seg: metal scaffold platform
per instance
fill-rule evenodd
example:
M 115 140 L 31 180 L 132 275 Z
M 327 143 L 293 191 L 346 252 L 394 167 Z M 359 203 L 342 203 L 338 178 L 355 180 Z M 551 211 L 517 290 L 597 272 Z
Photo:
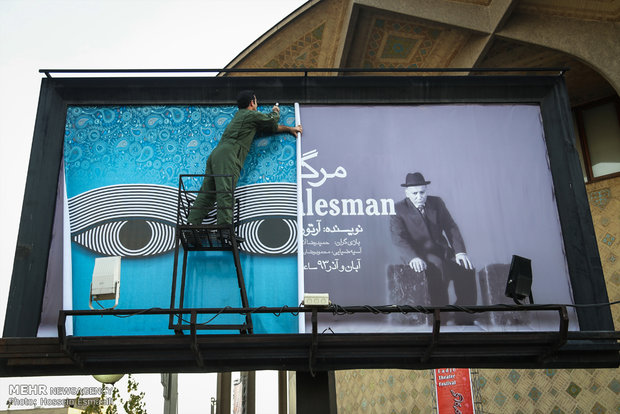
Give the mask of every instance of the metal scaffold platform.
M 195 190 L 197 180 L 215 176 L 199 175 L 180 175 L 179 180 L 177 214 L 177 218 L 175 234 L 175 247 L 170 309 L 185 309 L 187 270 L 189 252 L 198 251 L 230 251 L 234 262 L 242 307 L 249 307 L 249 303 L 240 259 L 239 246 L 244 240 L 236 235 L 235 229 L 239 218 L 238 204 L 234 203 L 228 206 L 216 206 L 202 224 L 194 225 L 188 223 L 188 217 L 196 197 L 201 193 L 216 199 L 219 193 L 224 193 L 219 190 L 211 191 Z M 190 330 L 193 334 L 197 330 L 238 330 L 242 334 L 253 334 L 253 328 L 251 314 L 246 314 L 244 323 L 238 324 L 230 324 L 198 323 L 196 319 L 197 314 L 189 311 L 190 320 L 185 319 L 184 314 L 170 315 L 169 322 L 169 328 L 174 330 L 176 334 L 183 334 L 183 330 Z M 232 209 L 233 224 L 215 224 L 216 209 Z M 234 183 L 233 176 L 216 176 L 220 178 L 231 180 L 230 191 L 226 191 L 230 200 L 234 200 Z M 180 285 L 178 289 L 179 281 L 179 258 L 182 246 L 182 256 Z M 190 187 L 189 183 L 195 184 Z

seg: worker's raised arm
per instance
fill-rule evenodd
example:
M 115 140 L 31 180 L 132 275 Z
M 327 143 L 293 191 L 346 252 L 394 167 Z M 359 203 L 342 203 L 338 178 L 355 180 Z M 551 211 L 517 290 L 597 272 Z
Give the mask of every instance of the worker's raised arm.
M 278 129 L 277 132 L 280 133 L 288 133 L 296 137 L 297 137 L 297 133 L 302 133 L 302 126 L 300 125 L 294 126 L 296 127 L 291 127 L 283 125 L 278 125 Z

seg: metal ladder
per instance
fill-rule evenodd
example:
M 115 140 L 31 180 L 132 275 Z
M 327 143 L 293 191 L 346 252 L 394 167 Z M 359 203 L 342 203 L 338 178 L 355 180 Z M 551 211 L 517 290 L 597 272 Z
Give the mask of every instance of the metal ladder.
M 208 224 L 215 219 L 210 215 L 207 219 L 207 224 L 193 225 L 188 224 L 187 218 L 195 197 L 201 191 L 188 189 L 187 181 L 195 183 L 201 178 L 205 179 L 207 175 L 188 174 L 179 176 L 177 219 L 175 231 L 175 249 L 170 308 L 175 309 L 188 310 L 187 314 L 191 314 L 191 309 L 184 307 L 186 278 L 189 251 L 231 251 L 234 262 L 242 306 L 247 309 L 249 305 L 239 253 L 239 244 L 244 240 L 236 236 L 235 228 L 239 218 L 239 207 L 237 202 L 234 206 L 216 206 L 222 208 L 234 209 L 233 224 L 227 225 Z M 183 330 L 189 330 L 193 332 L 197 330 L 238 330 L 242 334 L 253 334 L 253 328 L 251 316 L 248 312 L 245 316 L 245 322 L 241 324 L 227 324 L 197 323 L 193 312 L 190 322 L 184 319 L 185 312 L 169 316 L 169 329 L 174 329 L 176 334 L 183 334 Z M 179 257 L 181 245 L 183 249 L 182 267 L 178 307 L 176 307 Z M 231 185 L 231 199 L 235 200 L 234 193 L 235 187 Z M 218 177 L 229 177 L 233 184 L 233 175 L 218 175 Z M 212 191 L 214 195 L 223 191 Z

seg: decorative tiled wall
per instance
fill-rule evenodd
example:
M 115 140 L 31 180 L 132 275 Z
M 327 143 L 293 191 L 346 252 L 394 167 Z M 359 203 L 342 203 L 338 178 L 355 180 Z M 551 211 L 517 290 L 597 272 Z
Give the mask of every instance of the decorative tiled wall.
M 620 240 L 617 240 L 620 236 L 620 177 L 586 185 L 590 207 L 598 245 L 599 253 L 606 281 L 608 297 L 610 301 L 620 300 Z M 612 306 L 612 313 L 616 330 L 620 328 L 620 305 Z
M 620 413 L 620 372 L 616 369 L 596 369 L 586 370 L 568 369 L 562 370 L 548 369 L 546 370 L 480 370 L 477 380 L 480 390 L 480 395 L 484 413 L 498 413 L 531 414 L 546 413 L 553 414 Z
M 432 413 L 434 404 L 433 389 L 433 383 L 431 379 L 431 371 L 418 371 L 382 369 L 378 370 L 360 370 L 340 371 L 336 372 L 336 386 L 338 414 L 371 413 Z
M 620 414 L 620 369 L 508 370 L 480 370 L 474 377 L 479 390 L 479 399 L 484 413 L 539 414 Z M 338 414 L 357 413 L 411 413 L 430 414 L 435 412 L 430 371 L 385 370 L 340 371 L 336 373 Z M 605 276 L 610 301 L 620 300 L 620 199 L 620 177 L 586 185 L 602 265 Z M 620 327 L 620 304 L 612 307 L 615 326 Z
M 616 369 L 512 370 L 479 370 L 473 377 L 480 391 L 476 402 L 480 403 L 485 414 L 509 413 L 514 414 L 586 414 L 620 413 L 620 371 Z M 342 371 L 336 372 L 338 413 L 343 414 L 362 413 L 377 414 L 408 413 L 431 414 L 436 412 L 433 394 L 433 384 L 430 371 L 384 370 L 362 370 Z

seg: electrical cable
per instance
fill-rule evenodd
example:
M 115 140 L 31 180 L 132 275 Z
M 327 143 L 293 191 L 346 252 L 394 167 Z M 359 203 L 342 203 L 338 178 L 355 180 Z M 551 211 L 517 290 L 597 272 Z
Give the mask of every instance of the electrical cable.
M 325 308 L 333 314 L 338 316 L 349 315 L 363 312 L 354 308 L 361 308 L 373 314 L 386 314 L 397 313 L 406 314 L 414 312 L 417 313 L 432 314 L 434 309 L 420 305 L 399 305 L 395 304 L 387 305 L 359 305 L 345 306 L 333 303 Z M 526 304 L 522 305 L 512 304 L 497 304 L 485 306 L 478 306 L 474 308 L 460 305 L 446 305 L 447 311 L 454 310 L 471 314 L 497 311 L 489 311 L 484 308 L 491 307 L 505 308 L 507 310 L 527 310 L 532 306 L 534 311 L 555 310 L 560 307 L 577 308 L 587 308 L 611 306 L 620 304 L 620 300 L 611 302 L 587 304 Z M 139 315 L 143 315 L 147 314 L 151 311 L 165 311 L 164 308 L 154 307 L 123 315 L 114 314 L 110 315 L 119 318 L 127 318 Z M 274 316 L 279 317 L 284 313 L 289 313 L 293 316 L 298 316 L 301 311 L 295 311 L 287 305 L 283 305 L 277 312 L 271 312 Z M 267 305 L 254 308 L 243 308 L 236 313 L 241 315 L 258 313 L 262 313 L 261 310 L 268 309 Z M 227 310 L 233 309 L 230 305 L 220 309 L 212 318 L 205 322 L 199 323 L 199 325 L 205 325 L 211 322 Z M 190 323 L 182 318 L 183 313 L 173 314 L 180 318 L 183 322 Z M 98 301 L 94 301 L 103 311 L 108 310 L 101 305 Z

